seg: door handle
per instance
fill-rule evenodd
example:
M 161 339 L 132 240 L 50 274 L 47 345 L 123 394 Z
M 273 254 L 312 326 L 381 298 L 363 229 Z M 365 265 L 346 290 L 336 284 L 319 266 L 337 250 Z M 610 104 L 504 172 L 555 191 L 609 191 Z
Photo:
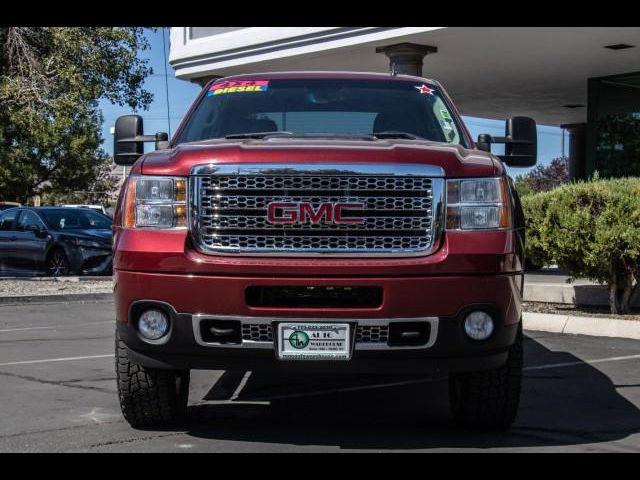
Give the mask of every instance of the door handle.
M 12 236 L 11 238 L 10 236 L 10 241 L 16 241 L 17 239 L 17 237 L 16 236 Z

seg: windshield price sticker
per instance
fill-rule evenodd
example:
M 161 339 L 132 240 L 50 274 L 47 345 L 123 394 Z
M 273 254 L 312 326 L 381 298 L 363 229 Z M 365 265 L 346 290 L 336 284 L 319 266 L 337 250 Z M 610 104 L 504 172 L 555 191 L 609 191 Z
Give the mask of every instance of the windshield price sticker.
M 349 324 L 329 323 L 279 323 L 278 328 L 278 355 L 280 359 L 295 360 L 347 360 L 351 357 L 350 332 Z
M 213 84 L 210 88 L 207 94 L 209 96 L 229 93 L 244 92 L 262 92 L 268 90 L 269 81 L 263 80 L 253 80 L 249 81 L 225 81 Z

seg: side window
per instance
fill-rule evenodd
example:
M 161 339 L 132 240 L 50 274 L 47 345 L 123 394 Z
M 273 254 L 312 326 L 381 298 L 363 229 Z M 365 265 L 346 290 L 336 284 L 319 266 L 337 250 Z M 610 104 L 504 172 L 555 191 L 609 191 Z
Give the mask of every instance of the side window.
M 17 227 L 17 231 L 27 231 L 40 229 L 44 227 L 43 223 L 36 214 L 30 211 L 23 211 L 19 219 Z
M 17 210 L 10 210 L 0 215 L 0 231 L 10 231 L 15 230 L 15 222 L 17 214 Z

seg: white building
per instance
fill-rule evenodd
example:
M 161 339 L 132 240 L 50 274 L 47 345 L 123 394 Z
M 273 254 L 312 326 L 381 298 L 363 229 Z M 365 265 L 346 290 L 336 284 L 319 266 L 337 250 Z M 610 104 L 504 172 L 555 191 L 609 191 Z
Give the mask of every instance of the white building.
M 640 176 L 640 152 L 634 151 L 640 131 L 640 27 L 601 27 L 172 27 L 170 60 L 177 77 L 203 84 L 212 78 L 238 73 L 295 70 L 328 70 L 389 71 L 391 62 L 400 73 L 421 74 L 441 81 L 464 115 L 496 119 L 517 115 L 531 116 L 541 124 L 567 127 L 571 135 L 570 153 L 573 172 L 576 176 L 585 176 L 597 169 L 615 175 L 632 173 Z M 632 124 L 632 128 L 614 132 L 616 149 L 610 148 L 612 131 L 602 135 L 611 118 Z

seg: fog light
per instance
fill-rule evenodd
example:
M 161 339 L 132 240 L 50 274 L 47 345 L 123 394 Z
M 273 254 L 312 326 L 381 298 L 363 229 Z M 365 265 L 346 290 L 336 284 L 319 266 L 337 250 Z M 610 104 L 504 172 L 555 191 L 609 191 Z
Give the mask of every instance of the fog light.
M 138 330 L 143 337 L 149 340 L 157 340 L 166 335 L 169 329 L 169 320 L 167 316 L 163 311 L 155 309 L 151 309 L 143 312 L 140 316 L 138 322 Z
M 494 323 L 490 315 L 482 311 L 475 311 L 468 314 L 464 322 L 465 333 L 472 339 L 477 340 L 485 340 L 491 335 L 494 329 Z

